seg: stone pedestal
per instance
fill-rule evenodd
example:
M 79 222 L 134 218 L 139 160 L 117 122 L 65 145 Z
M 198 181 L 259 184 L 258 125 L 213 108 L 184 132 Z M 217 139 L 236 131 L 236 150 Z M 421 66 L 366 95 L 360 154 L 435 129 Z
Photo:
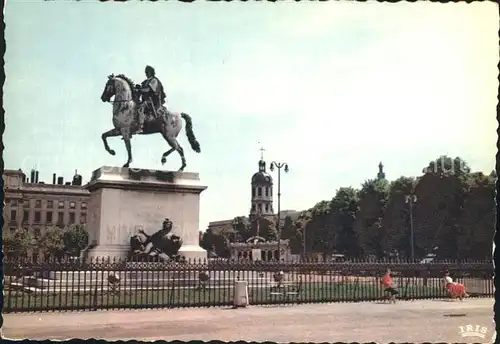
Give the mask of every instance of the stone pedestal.
M 84 253 L 88 258 L 105 257 L 126 259 L 130 246 L 130 238 L 141 229 L 150 235 L 162 228 L 163 219 L 168 218 L 173 222 L 172 233 L 181 237 L 183 242 L 180 252 L 186 259 L 207 259 L 207 252 L 199 246 L 199 215 L 200 193 L 208 187 L 201 185 L 198 173 L 175 172 L 137 169 L 105 166 L 93 172 L 91 180 L 85 187 L 90 191 L 87 226 L 91 247 Z

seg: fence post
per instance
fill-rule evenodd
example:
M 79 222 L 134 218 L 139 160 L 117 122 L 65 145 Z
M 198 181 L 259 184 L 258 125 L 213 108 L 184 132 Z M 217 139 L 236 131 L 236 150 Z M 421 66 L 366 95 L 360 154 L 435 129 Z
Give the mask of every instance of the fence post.
M 93 301 L 92 299 L 93 309 L 95 311 L 97 311 L 97 293 L 98 287 L 97 289 L 97 285 L 96 283 L 94 290 Z

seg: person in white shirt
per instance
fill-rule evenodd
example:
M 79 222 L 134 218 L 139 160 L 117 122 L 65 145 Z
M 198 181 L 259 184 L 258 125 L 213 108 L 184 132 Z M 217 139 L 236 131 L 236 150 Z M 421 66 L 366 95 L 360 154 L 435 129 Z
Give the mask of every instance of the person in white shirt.
M 445 271 L 445 275 L 443 279 L 443 280 L 445 287 L 448 287 L 448 284 L 456 284 L 449 275 L 449 272 L 447 271 Z
M 451 297 L 453 298 L 457 298 L 461 300 L 465 297 L 470 296 L 466 293 L 464 285 L 459 283 L 453 282 L 452 278 L 449 275 L 449 271 L 445 271 L 445 274 L 443 278 L 443 283 L 445 287 L 449 292 Z

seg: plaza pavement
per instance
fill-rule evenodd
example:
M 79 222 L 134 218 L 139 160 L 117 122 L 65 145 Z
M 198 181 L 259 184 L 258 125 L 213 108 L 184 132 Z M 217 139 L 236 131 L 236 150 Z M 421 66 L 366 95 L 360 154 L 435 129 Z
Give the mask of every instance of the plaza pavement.
M 91 338 L 113 340 L 197 340 L 303 342 L 377 342 L 381 343 L 398 342 L 453 342 L 486 343 L 491 342 L 493 331 L 493 299 L 468 299 L 462 302 L 446 300 L 401 301 L 396 304 L 389 304 L 377 302 L 258 306 L 237 309 L 223 308 L 198 308 L 176 309 L 100 311 L 92 312 L 72 312 L 4 314 L 3 335 L 8 338 L 17 339 L 46 339 Z M 485 339 L 477 338 L 462 338 L 459 334 L 459 326 L 464 326 L 470 324 L 488 327 Z

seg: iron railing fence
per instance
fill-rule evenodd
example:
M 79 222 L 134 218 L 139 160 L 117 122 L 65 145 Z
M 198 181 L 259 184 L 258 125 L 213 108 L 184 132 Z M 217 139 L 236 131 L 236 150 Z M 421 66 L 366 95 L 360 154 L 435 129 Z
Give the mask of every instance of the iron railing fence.
M 305 262 L 289 263 L 216 260 L 179 262 L 137 261 L 100 259 L 96 260 L 46 260 L 14 259 L 4 259 L 3 272 L 5 278 L 3 308 L 5 313 L 12 312 L 69 310 L 89 310 L 123 308 L 168 308 L 183 307 L 228 306 L 233 304 L 234 291 L 233 287 L 236 280 L 248 281 L 249 303 L 254 305 L 265 304 L 367 301 L 375 301 L 385 299 L 380 281 L 387 268 L 391 269 L 394 284 L 399 292 L 398 299 L 438 299 L 450 297 L 442 282 L 444 271 L 448 270 L 454 281 L 464 284 L 470 297 L 493 297 L 493 267 L 491 261 L 439 261 L 426 264 L 411 262 L 366 262 L 332 263 Z

